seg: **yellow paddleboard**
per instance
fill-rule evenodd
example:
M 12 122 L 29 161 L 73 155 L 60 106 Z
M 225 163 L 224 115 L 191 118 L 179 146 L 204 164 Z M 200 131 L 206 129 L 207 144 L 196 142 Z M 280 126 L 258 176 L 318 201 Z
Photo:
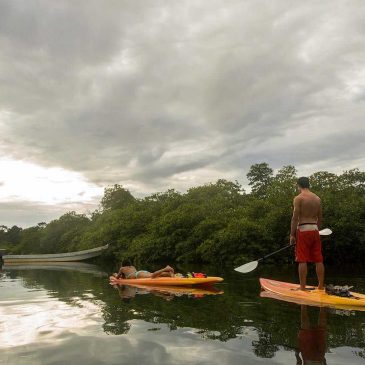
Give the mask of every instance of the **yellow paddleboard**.
M 299 304 L 322 306 L 326 306 L 344 309 L 355 310 L 361 310 L 365 311 L 365 295 L 353 292 L 351 292 L 352 297 L 342 297 L 327 294 L 324 290 L 319 290 L 311 286 L 307 286 L 305 291 L 299 290 L 299 284 L 295 284 L 268 279 L 260 278 L 260 282 L 261 286 L 264 291 L 261 295 L 263 297 L 270 297 L 276 299 L 292 302 Z

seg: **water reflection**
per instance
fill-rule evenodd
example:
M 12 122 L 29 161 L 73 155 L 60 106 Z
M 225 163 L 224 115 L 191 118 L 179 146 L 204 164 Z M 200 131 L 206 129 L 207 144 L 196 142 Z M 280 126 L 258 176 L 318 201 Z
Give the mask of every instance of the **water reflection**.
M 365 351 L 365 313 L 302 306 L 260 297 L 257 277 L 252 276 L 244 277 L 227 274 L 225 283 L 217 287 L 219 292 L 203 293 L 189 291 L 194 288 L 179 288 L 114 287 L 110 285 L 105 271 L 97 266 L 76 265 L 73 270 L 57 268 L 6 268 L 0 281 L 0 363 L 21 364 L 59 364 L 76 361 L 81 364 L 127 363 L 174 364 L 253 364 L 271 361 L 276 364 L 325 364 L 326 358 L 329 364 L 348 363 L 352 365 L 363 363 Z M 63 358 L 50 355 L 57 352 L 63 354 Z M 147 358 L 152 352 L 158 355 L 152 359 Z M 329 349 L 324 357 L 326 345 Z M 362 291 L 360 279 L 358 287 Z
M 167 286 L 159 286 L 137 285 L 112 285 L 118 291 L 120 298 L 124 301 L 128 301 L 134 298 L 138 295 L 151 294 L 169 301 L 174 299 L 175 297 L 188 296 L 192 298 L 201 298 L 207 295 L 214 295 L 223 294 L 224 292 L 212 286 L 189 287 Z
M 21 279 L 17 278 L 6 277 L 1 280 L 0 311 L 0 348 L 9 348 L 24 347 L 36 343 L 41 343 L 46 344 L 50 342 L 59 340 L 68 331 L 82 332 L 84 328 L 98 327 L 102 324 L 100 318 L 100 307 L 95 303 L 77 298 L 73 298 L 74 305 L 70 305 L 51 296 L 44 290 L 39 287 L 27 287 L 22 285 Z
M 312 326 L 308 312 L 308 307 L 305 305 L 301 305 L 301 324 L 298 336 L 298 349 L 295 353 L 297 362 L 297 365 L 308 365 L 315 364 L 326 365 L 325 352 L 326 354 L 327 316 L 327 309 L 323 307 L 319 308 L 318 320 L 316 324 Z
M 80 262 L 50 262 L 48 263 L 29 263 L 25 264 L 17 263 L 8 263 L 3 265 L 0 270 L 4 272 L 11 271 L 38 270 L 57 271 L 75 271 L 83 273 L 91 274 L 98 277 L 106 277 L 109 275 L 104 271 L 97 265 L 88 263 Z

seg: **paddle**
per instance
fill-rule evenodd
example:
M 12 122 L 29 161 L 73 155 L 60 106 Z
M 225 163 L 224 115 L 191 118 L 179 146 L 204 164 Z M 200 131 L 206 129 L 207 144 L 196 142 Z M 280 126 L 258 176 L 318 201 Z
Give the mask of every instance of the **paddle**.
M 242 273 L 247 273 L 253 271 L 258 266 L 259 262 L 264 260 L 269 257 L 282 251 L 285 250 L 290 247 L 295 246 L 295 244 L 290 244 L 286 246 L 261 258 L 255 261 L 250 262 L 246 264 L 240 266 L 234 269 L 236 271 Z M 333 232 L 328 228 L 322 229 L 324 230 L 319 231 L 319 234 L 324 236 L 329 235 Z

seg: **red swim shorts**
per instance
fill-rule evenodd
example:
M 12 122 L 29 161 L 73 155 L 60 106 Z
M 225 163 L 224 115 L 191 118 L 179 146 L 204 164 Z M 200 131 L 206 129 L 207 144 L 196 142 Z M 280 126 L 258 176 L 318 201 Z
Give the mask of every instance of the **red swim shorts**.
M 297 232 L 296 245 L 296 261 L 301 263 L 308 262 L 312 262 L 316 263 L 323 262 L 322 249 L 320 237 L 318 230 L 304 231 L 300 231 L 298 228 Z

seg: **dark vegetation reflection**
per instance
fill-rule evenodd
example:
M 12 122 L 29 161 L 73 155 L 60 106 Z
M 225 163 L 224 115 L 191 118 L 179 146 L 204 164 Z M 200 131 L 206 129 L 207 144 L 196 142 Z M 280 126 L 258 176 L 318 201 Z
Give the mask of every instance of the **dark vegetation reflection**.
M 353 347 L 355 356 L 365 357 L 365 312 L 360 312 L 318 308 L 297 305 L 260 297 L 257 277 L 252 275 L 244 276 L 232 272 L 220 273 L 227 280 L 216 287 L 225 294 L 213 295 L 198 295 L 139 289 L 128 287 L 112 287 L 107 280 L 108 273 L 94 265 L 82 267 L 83 271 L 32 269 L 4 270 L 6 277 L 22 279 L 22 285 L 30 289 L 46 289 L 49 295 L 74 306 L 80 306 L 80 300 L 91 301 L 100 308 L 104 321 L 102 328 L 105 333 L 117 335 L 128 334 L 134 320 L 142 320 L 154 325 L 153 330 L 158 330 L 165 326 L 172 331 L 182 328 L 192 328 L 201 338 L 220 341 L 227 341 L 237 338 L 247 339 L 250 332 L 252 351 L 260 358 L 273 358 L 278 351 L 285 350 L 293 352 L 293 363 L 299 363 L 314 353 L 318 357 L 324 357 L 323 351 L 329 352 L 331 348 L 346 346 Z M 358 283 L 358 288 L 364 291 L 363 280 L 352 278 L 352 282 Z M 315 346 L 317 340 L 317 353 L 310 349 Z M 292 280 L 287 277 L 294 274 L 285 273 L 286 280 Z

